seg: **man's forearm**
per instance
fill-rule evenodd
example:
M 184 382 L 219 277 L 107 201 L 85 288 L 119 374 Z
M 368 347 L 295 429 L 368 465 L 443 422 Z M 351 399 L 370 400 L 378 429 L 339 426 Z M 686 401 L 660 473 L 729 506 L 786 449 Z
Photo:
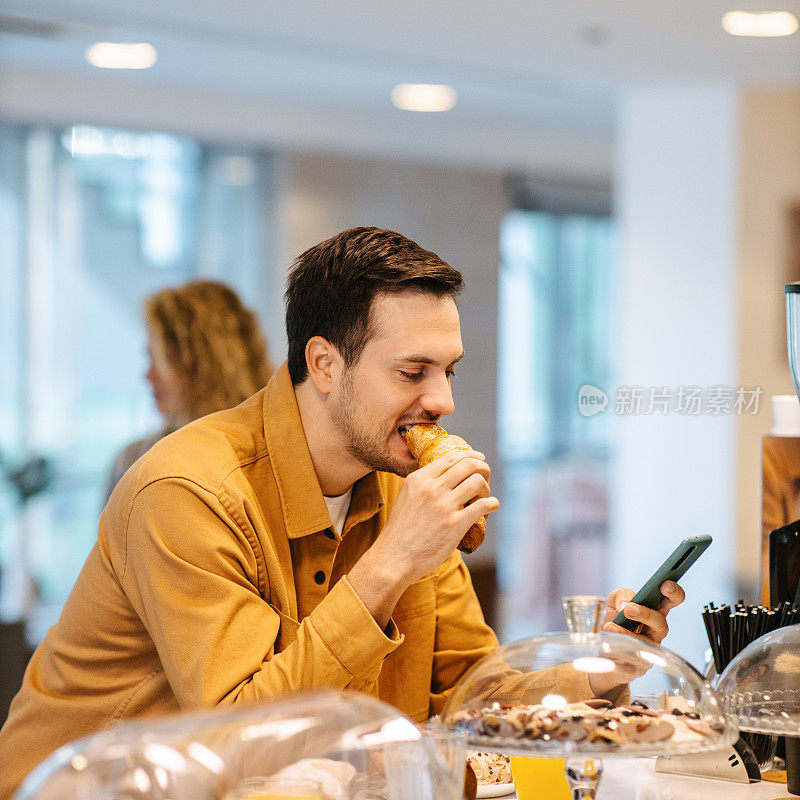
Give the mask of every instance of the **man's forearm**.
M 410 583 L 396 559 L 392 562 L 374 544 L 359 560 L 348 573 L 348 581 L 377 623 L 382 629 L 386 627 L 400 597 Z

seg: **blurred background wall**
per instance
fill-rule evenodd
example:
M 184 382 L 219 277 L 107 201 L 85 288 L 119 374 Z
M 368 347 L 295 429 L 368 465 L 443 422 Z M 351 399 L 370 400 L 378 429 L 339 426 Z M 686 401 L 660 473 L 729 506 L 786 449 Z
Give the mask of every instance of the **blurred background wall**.
M 375 4 L 305 3 L 302 9 L 269 2 L 233 4 L 224 14 L 208 3 L 6 0 L 0 22 L 0 340 L 0 452 L 5 477 L 0 486 L 0 615 L 35 644 L 54 621 L 95 535 L 105 473 L 117 447 L 159 425 L 146 384 L 141 302 L 149 292 L 202 275 L 228 281 L 259 312 L 277 362 L 285 355 L 281 297 L 286 270 L 297 253 L 348 226 L 394 227 L 464 271 L 467 287 L 460 307 L 467 358 L 457 372 L 452 427 L 488 454 L 502 502 L 486 544 L 470 561 L 488 612 L 504 640 L 562 626 L 561 595 L 639 585 L 682 537 L 708 531 L 716 542 L 686 579 L 689 600 L 675 616 L 669 645 L 702 667 L 704 645 L 699 610 L 705 602 L 755 598 L 759 576 L 760 438 L 770 427 L 768 397 L 792 391 L 786 362 L 782 283 L 800 276 L 800 34 L 763 40 L 730 36 L 720 25 L 725 3 L 616 4 L 560 3 Z M 83 58 L 93 41 L 152 41 L 159 53 L 148 70 L 97 69 Z M 391 87 L 408 80 L 452 85 L 459 95 L 454 109 L 436 114 L 401 110 L 390 103 Z M 591 417 L 580 414 L 580 391 L 605 393 L 607 407 Z

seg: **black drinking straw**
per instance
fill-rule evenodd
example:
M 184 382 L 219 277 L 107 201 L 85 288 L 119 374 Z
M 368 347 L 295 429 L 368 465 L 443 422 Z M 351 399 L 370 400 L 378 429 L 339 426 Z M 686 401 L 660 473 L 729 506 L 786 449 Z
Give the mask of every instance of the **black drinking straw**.
M 755 638 L 760 638 L 766 631 L 766 627 L 768 619 L 766 609 L 762 607 L 759 608 L 758 624 Z
M 703 618 L 706 629 L 708 639 L 710 643 L 716 671 L 718 675 L 721 674 L 723 662 L 718 633 L 715 629 L 715 622 L 714 617 L 707 607 L 703 610 Z
M 749 636 L 748 643 L 754 641 L 759 637 L 759 633 L 758 633 L 761 615 L 760 610 L 754 606 L 751 606 L 749 618 Z
M 723 604 L 720 609 L 719 618 L 719 624 L 722 640 L 722 651 L 725 655 L 724 662 L 725 667 L 730 660 L 731 656 L 731 637 L 730 614 L 730 609 L 727 604 Z
M 777 627 L 784 627 L 786 623 L 787 616 L 789 611 L 789 601 L 784 601 L 781 608 L 781 612 L 780 621 Z

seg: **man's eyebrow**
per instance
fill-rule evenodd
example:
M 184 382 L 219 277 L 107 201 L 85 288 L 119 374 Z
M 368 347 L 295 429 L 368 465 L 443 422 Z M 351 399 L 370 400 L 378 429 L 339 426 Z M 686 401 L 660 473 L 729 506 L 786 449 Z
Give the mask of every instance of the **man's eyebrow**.
M 409 355 L 399 356 L 396 360 L 423 364 L 434 365 L 438 363 L 437 361 L 427 356 L 419 354 L 411 354 Z M 463 351 L 451 364 L 455 364 L 462 360 L 465 355 Z

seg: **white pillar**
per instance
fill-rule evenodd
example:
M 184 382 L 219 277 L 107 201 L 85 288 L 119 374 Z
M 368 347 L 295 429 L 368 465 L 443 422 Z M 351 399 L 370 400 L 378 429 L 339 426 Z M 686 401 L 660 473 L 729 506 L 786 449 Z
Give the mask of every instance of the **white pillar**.
M 675 390 L 682 386 L 735 386 L 738 379 L 736 355 L 736 251 L 738 102 L 735 88 L 724 85 L 643 88 L 629 91 L 621 103 L 616 167 L 617 211 L 620 227 L 620 268 L 619 363 L 613 395 L 621 385 L 651 388 Z M 612 583 L 637 589 L 682 538 L 700 533 L 712 534 L 715 543 L 681 582 L 687 592 L 687 602 L 670 617 L 672 631 L 665 644 L 701 667 L 705 638 L 700 612 L 705 602 L 733 601 L 736 488 L 736 416 L 682 415 L 673 412 L 616 416 L 617 431 L 612 512 Z
M 738 421 L 738 521 L 737 574 L 740 585 L 754 589 L 759 585 L 761 559 L 761 438 L 771 427 L 770 395 L 794 393 L 788 366 L 786 343 L 784 283 L 799 280 L 796 217 L 800 195 L 800 91 L 789 89 L 751 89 L 742 92 L 741 109 L 739 244 L 739 326 L 738 349 L 740 382 L 762 386 L 764 408 L 758 416 L 743 416 Z

